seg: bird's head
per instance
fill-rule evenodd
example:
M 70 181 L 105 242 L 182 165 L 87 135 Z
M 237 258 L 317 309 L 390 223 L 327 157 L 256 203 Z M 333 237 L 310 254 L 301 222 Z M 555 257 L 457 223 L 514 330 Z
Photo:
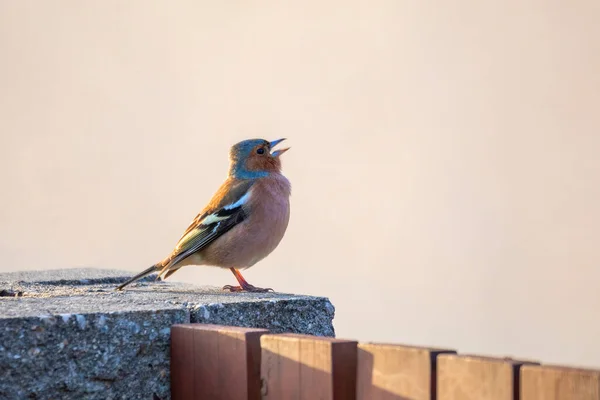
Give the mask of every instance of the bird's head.
M 281 165 L 280 156 L 290 148 L 284 148 L 276 151 L 272 149 L 286 138 L 270 141 L 262 139 L 248 139 L 235 144 L 231 147 L 229 156 L 230 160 L 230 176 L 240 179 L 249 179 L 263 177 L 273 173 L 278 173 L 281 169 Z

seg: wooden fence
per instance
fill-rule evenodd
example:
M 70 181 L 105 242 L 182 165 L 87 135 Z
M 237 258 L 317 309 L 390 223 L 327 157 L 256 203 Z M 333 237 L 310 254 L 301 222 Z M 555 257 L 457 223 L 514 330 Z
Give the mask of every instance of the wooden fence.
M 270 334 L 268 330 L 199 324 L 173 325 L 171 332 L 171 391 L 173 400 L 247 400 L 267 399 L 278 400 L 431 400 L 600 400 L 600 371 L 545 365 L 530 361 L 457 354 L 454 350 L 417 347 L 389 344 L 359 343 L 355 341 L 293 334 Z

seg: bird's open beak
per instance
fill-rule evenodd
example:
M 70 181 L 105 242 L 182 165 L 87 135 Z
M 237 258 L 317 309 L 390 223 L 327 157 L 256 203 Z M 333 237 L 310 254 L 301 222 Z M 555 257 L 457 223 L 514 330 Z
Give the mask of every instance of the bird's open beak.
M 291 148 L 288 148 L 290 147 L 274 151 L 270 154 L 274 157 L 278 157 L 282 154 L 289 150 Z M 286 138 L 282 138 L 282 139 L 275 140 L 270 142 L 270 147 L 271 149 L 281 142 L 285 140 L 286 140 Z

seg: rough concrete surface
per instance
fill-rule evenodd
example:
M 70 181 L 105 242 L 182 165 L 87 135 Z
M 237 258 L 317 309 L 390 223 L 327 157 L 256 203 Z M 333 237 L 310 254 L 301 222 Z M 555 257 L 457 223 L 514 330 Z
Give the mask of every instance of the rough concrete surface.
M 129 272 L 92 269 L 67 269 L 51 271 L 32 271 L 0 274 L 0 399 L 151 399 L 155 393 L 161 400 L 170 398 L 169 371 L 169 349 L 170 325 L 191 322 L 266 328 L 274 332 L 290 332 L 334 337 L 333 324 L 334 308 L 327 298 L 275 293 L 228 293 L 216 288 L 176 283 L 155 282 L 152 276 L 119 292 L 114 291 L 115 286 L 130 276 Z

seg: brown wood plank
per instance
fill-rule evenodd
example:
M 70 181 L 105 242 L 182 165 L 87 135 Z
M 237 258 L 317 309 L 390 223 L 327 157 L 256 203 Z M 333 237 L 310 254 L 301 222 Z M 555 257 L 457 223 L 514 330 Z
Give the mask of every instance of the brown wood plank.
M 357 342 L 353 341 L 307 335 L 285 334 L 274 335 L 268 334 L 260 337 L 262 351 L 261 364 L 261 379 L 263 383 L 263 399 L 318 400 L 355 400 L 356 371 L 356 356 Z
M 260 336 L 269 332 L 268 330 L 203 324 L 178 324 L 171 327 L 171 394 L 173 400 L 193 399 L 236 400 L 260 400 Z
M 254 330 L 246 332 L 246 343 L 247 357 L 246 361 L 247 375 L 248 400 L 257 400 L 262 399 L 261 392 L 261 379 L 260 375 L 261 357 L 260 337 L 269 332 L 266 330 Z
M 519 400 L 519 369 L 526 362 L 504 358 L 505 359 L 477 356 L 442 354 L 438 356 L 437 367 L 437 400 Z
M 171 330 L 170 365 L 171 385 L 171 395 L 172 399 L 180 399 L 193 398 L 194 390 L 193 377 L 194 365 L 193 350 L 193 331 L 184 329 L 172 329 Z
M 563 367 L 557 366 L 523 366 L 521 370 L 521 400 L 600 400 L 600 370 L 595 370 Z
M 419 400 L 436 400 L 436 360 L 438 355 L 447 353 L 454 354 L 455 350 L 430 348 L 378 343 L 360 343 L 358 347 L 357 376 L 357 400 L 398 400 L 402 399 Z
M 226 364 L 236 364 L 233 362 L 226 362 L 221 363 L 220 356 L 220 350 L 218 346 L 218 328 L 214 329 L 210 329 L 210 327 L 203 327 L 203 330 L 197 330 L 198 327 L 191 327 L 188 329 L 193 329 L 193 346 L 194 368 L 194 394 L 195 398 L 201 398 L 205 399 L 218 398 L 219 394 L 219 374 L 221 370 L 226 367 Z
M 357 362 L 357 342 L 347 341 L 332 345 L 333 376 L 334 394 L 333 399 L 340 400 L 349 399 L 356 400 L 356 384 Z

